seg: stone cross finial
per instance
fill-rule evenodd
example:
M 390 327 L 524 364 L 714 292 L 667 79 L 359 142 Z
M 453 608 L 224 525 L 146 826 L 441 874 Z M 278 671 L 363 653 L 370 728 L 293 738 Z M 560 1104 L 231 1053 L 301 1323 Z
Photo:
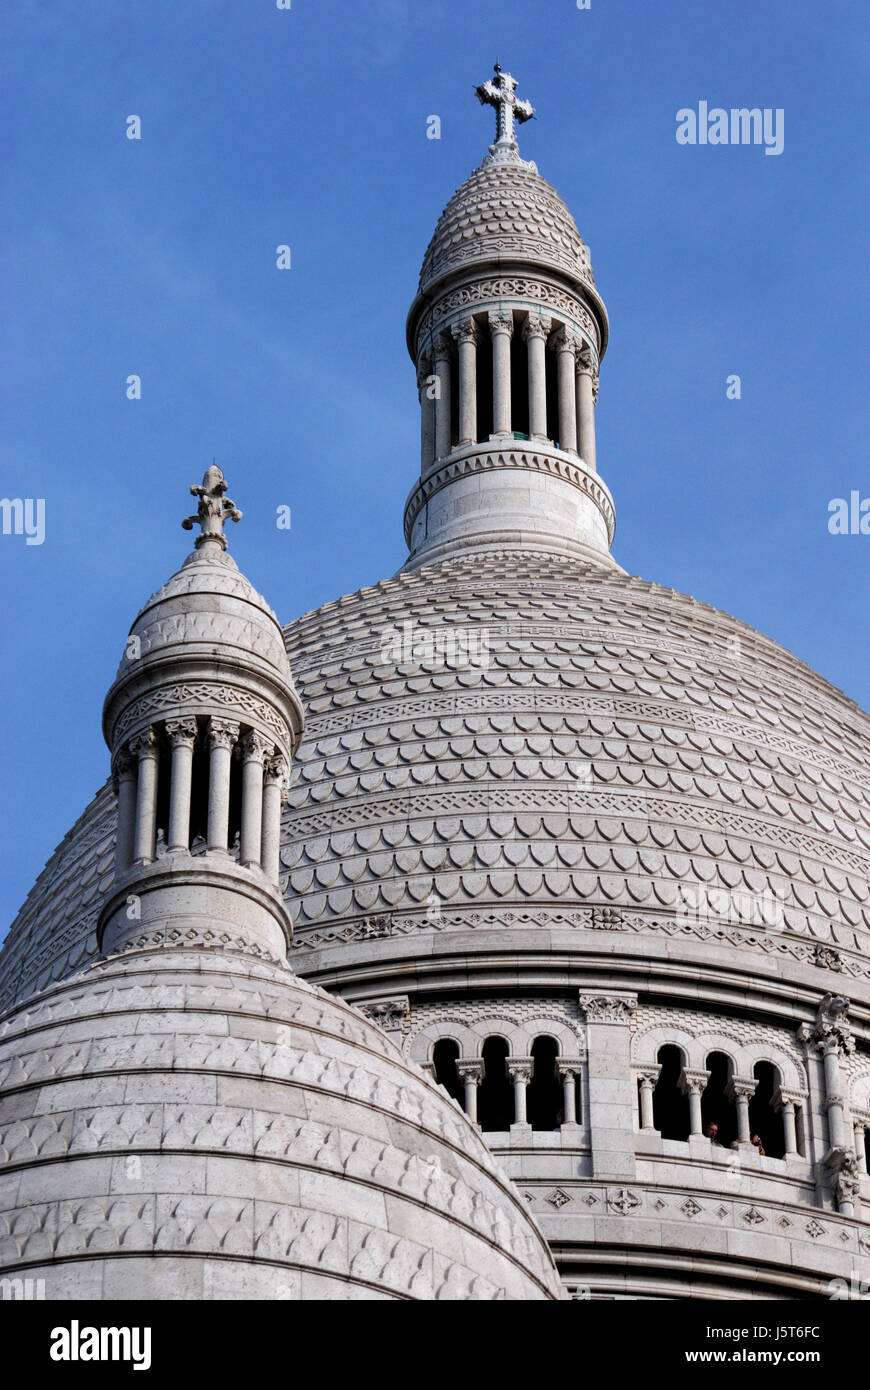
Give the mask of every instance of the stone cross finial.
M 514 95 L 517 83 L 510 73 L 503 72 L 498 62 L 495 66 L 495 78 L 477 87 L 476 93 L 481 103 L 495 107 L 497 116 L 497 133 L 495 145 L 491 147 L 491 153 L 516 153 L 518 149 L 513 123 L 524 123 L 535 115 L 534 109 L 530 103 L 519 99 Z
M 196 515 L 185 518 L 182 523 L 184 529 L 191 530 L 197 522 L 201 528 L 201 534 L 195 541 L 196 549 L 208 542 L 216 542 L 222 550 L 226 549 L 227 543 L 223 528 L 227 519 L 238 523 L 243 513 L 237 508 L 232 500 L 224 496 L 228 486 L 220 468 L 213 465 L 207 469 L 201 486 L 190 486 L 190 493 L 200 499 Z

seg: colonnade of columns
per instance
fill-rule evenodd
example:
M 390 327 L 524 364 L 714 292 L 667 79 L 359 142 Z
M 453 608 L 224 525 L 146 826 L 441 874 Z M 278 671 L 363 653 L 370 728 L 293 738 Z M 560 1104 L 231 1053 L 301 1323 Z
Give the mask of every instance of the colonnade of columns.
M 735 1106 L 738 1144 L 751 1147 L 750 1101 L 755 1094 L 759 1083 L 757 1078 L 734 1076 L 728 1083 L 726 1094 Z M 684 1068 L 679 1077 L 679 1086 L 689 1103 L 689 1137 L 703 1137 L 702 1098 L 710 1078 L 710 1072 L 702 1069 L 696 1070 Z M 797 1113 L 801 1105 L 806 1103 L 806 1095 L 779 1088 L 770 1103 L 782 1115 L 785 1156 L 800 1156 L 797 1129 Z M 645 1131 L 655 1131 L 653 1095 L 661 1069 L 659 1065 L 637 1070 L 640 1099 L 640 1128 Z
M 458 361 L 457 448 L 478 443 L 478 357 L 488 333 L 492 362 L 492 436 L 507 437 L 513 433 L 511 341 L 517 324 L 513 310 L 494 309 L 487 312 L 485 324 L 470 314 L 436 336 L 432 349 L 421 354 L 418 365 L 418 386 L 421 410 L 421 463 L 424 471 L 451 452 L 453 445 L 452 359 L 455 352 Z M 592 470 L 596 467 L 594 408 L 597 391 L 597 365 L 594 353 L 572 328 L 554 324 L 551 314 L 532 309 L 521 316 L 520 327 L 527 350 L 528 427 L 530 439 L 547 441 L 547 346 L 555 354 L 558 407 L 558 433 L 560 449 L 578 454 Z
M 512 1084 L 514 1104 L 514 1124 L 524 1125 L 528 1123 L 527 1094 L 533 1077 L 534 1059 L 529 1057 L 507 1057 L 505 1064 L 508 1076 Z M 582 1061 L 578 1058 L 557 1057 L 555 1062 L 556 1072 L 561 1082 L 563 1101 L 562 1124 L 577 1124 L 576 1085 L 582 1069 Z M 485 1074 L 485 1064 L 481 1058 L 458 1058 L 456 1063 L 457 1075 L 463 1083 L 465 1113 L 475 1124 L 478 1119 L 478 1091 Z
M 153 726 L 134 737 L 116 758 L 118 817 L 115 872 L 122 873 L 135 864 L 148 864 L 156 858 L 159 781 L 161 746 L 168 744 L 171 752 L 167 849 L 173 852 L 189 850 L 195 745 L 201 736 L 208 751 L 208 783 L 206 845 L 209 853 L 228 853 L 232 758 L 242 759 L 239 861 L 244 867 L 259 867 L 273 885 L 279 883 L 280 817 L 287 763 L 271 741 L 254 729 L 243 733 L 239 722 L 215 717 L 208 719 L 201 735 L 194 717 L 166 721 L 162 733 Z

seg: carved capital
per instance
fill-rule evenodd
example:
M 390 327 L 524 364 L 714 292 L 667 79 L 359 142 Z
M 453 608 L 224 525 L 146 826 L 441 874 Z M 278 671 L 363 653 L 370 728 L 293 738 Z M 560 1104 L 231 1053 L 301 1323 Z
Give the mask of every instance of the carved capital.
M 258 731 L 252 729 L 244 737 L 241 744 L 244 761 L 255 761 L 262 762 L 266 755 L 274 749 L 274 742 Z
M 456 1063 L 457 1076 L 464 1082 L 470 1081 L 479 1085 L 483 1078 L 484 1065 L 482 1059 L 465 1059 L 459 1058 Z
M 533 1060 L 530 1056 L 521 1058 L 508 1058 L 506 1064 L 508 1075 L 512 1081 L 520 1081 L 528 1084 L 532 1078 Z
M 522 325 L 522 336 L 526 342 L 532 339 L 537 338 L 546 341 L 552 328 L 552 320 L 551 316 L 538 311 L 529 311 Z
M 220 718 L 212 717 L 209 721 L 207 739 L 210 748 L 232 748 L 238 739 L 240 727 L 238 723 Z
M 777 1111 L 795 1107 L 804 1104 L 807 1098 L 805 1094 L 780 1087 L 771 1098 L 771 1106 Z
M 137 760 L 128 746 L 123 746 L 115 755 L 112 767 L 113 780 L 117 792 L 117 785 L 120 781 L 135 779 Z
M 578 1057 L 558 1057 L 556 1060 L 556 1068 L 559 1076 L 565 1078 L 565 1077 L 574 1078 L 582 1074 L 583 1060 Z
M 165 730 L 171 742 L 173 747 L 181 745 L 193 745 L 197 735 L 197 726 L 194 718 L 182 718 L 182 719 L 166 721 Z
M 490 310 L 488 313 L 488 322 L 491 334 L 494 336 L 500 333 L 511 337 L 514 330 L 514 322 L 512 313 L 505 311 Z
M 129 742 L 129 750 L 140 759 L 147 757 L 156 757 L 159 746 L 159 739 L 154 729 L 150 727 L 138 734 Z
M 634 1068 L 634 1075 L 639 1082 L 642 1090 L 653 1089 L 657 1083 L 661 1072 L 661 1064 L 655 1064 L 657 1065 Z
M 401 1031 L 406 1020 L 410 1014 L 410 1004 L 408 996 L 399 996 L 393 998 L 368 1001 L 358 1005 L 361 1011 L 373 1022 L 387 1032 Z
M 451 334 L 458 344 L 470 342 L 476 345 L 479 337 L 477 326 L 472 317 L 462 319 L 457 322 L 453 323 L 450 327 Z
M 758 1083 L 757 1078 L 743 1078 L 735 1076 L 731 1078 L 726 1088 L 726 1094 L 731 1101 L 736 1101 L 739 1096 L 748 1099 L 754 1096 Z
M 702 1095 L 708 1083 L 710 1074 L 708 1070 L 694 1070 L 684 1068 L 681 1072 L 678 1083 L 680 1090 L 687 1095 Z
M 819 1003 L 815 1024 L 802 1024 L 797 1033 L 798 1040 L 804 1043 L 809 1048 L 818 1050 L 824 1053 L 848 1054 L 854 1051 L 854 1039 L 848 1021 L 849 1000 L 845 996 L 827 993 Z
M 578 347 L 578 341 L 574 330 L 563 325 L 554 332 L 551 339 L 551 345 L 555 351 L 576 354 Z
M 575 368 L 578 375 L 585 374 L 593 377 L 597 377 L 598 369 L 597 361 L 594 354 L 588 345 L 585 344 L 580 346 L 576 356 Z
M 606 994 L 580 993 L 579 998 L 579 1005 L 584 1014 L 588 1023 L 603 1023 L 628 1025 L 632 1014 L 637 1006 L 637 995 L 607 993 Z
M 418 391 L 422 391 L 428 387 L 433 371 L 433 360 L 431 355 L 428 351 L 424 351 L 420 356 L 417 363 L 417 383 Z

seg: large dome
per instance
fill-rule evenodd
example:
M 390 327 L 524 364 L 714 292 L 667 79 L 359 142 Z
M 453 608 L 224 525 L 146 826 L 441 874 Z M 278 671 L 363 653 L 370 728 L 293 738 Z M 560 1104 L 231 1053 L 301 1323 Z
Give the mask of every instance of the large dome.
M 578 231 L 570 211 L 552 185 L 537 172 L 534 165 L 518 160 L 482 165 L 461 186 L 442 211 L 423 261 L 420 276 L 420 291 L 425 293 L 450 273 L 484 263 L 517 261 L 557 269 L 591 288 L 594 284 L 589 252 Z
M 401 1055 L 377 1025 L 278 966 L 230 953 L 183 948 L 129 951 L 30 999 L 0 1021 L 0 1167 L 4 1199 L 0 1219 L 0 1264 L 6 1277 L 45 1280 L 46 1297 L 56 1299 L 535 1299 L 560 1297 L 560 1286 L 545 1243 L 523 1204 L 462 1112 Z

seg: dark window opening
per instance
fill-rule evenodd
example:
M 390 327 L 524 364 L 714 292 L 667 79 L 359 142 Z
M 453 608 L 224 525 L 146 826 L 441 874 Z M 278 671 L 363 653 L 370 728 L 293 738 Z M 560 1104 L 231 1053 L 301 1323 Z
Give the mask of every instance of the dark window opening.
M 546 393 L 547 435 L 548 439 L 558 446 L 560 433 L 559 424 L 558 395 L 557 367 L 556 354 L 547 348 L 545 355 L 546 367 Z
M 237 757 L 234 750 L 230 766 L 229 814 L 228 844 L 231 851 L 238 851 L 239 845 L 241 822 L 242 782 L 242 758 Z
M 513 337 L 511 343 L 511 425 L 515 437 L 528 438 L 529 432 L 528 351 L 521 324 L 515 321 Z
M 452 1098 L 462 1104 L 464 1100 L 464 1086 L 458 1075 L 456 1062 L 459 1056 L 459 1044 L 453 1039 L 438 1039 L 433 1050 L 433 1063 L 436 1083 L 443 1087 Z
M 754 1066 L 753 1073 L 758 1082 L 755 1094 L 749 1101 L 750 1135 L 757 1135 L 766 1154 L 771 1157 L 783 1158 L 785 1153 L 784 1127 L 781 1113 L 774 1109 L 771 1102 L 780 1084 L 779 1076 L 775 1067 L 769 1062 L 759 1062 Z
M 451 426 L 450 430 L 451 450 L 458 443 L 459 437 L 459 375 L 458 352 L 454 351 L 451 355 L 450 362 L 450 406 Z
M 484 1043 L 483 1052 L 484 1071 L 478 1098 L 478 1118 L 483 1131 L 507 1131 L 513 1121 L 513 1101 L 512 1088 L 506 1069 L 508 1046 L 504 1039 L 492 1036 Z
M 715 1143 L 729 1148 L 737 1136 L 736 1113 L 733 1102 L 727 1094 L 733 1070 L 731 1061 L 725 1053 L 713 1052 L 707 1056 L 705 1065 L 709 1073 L 708 1083 L 702 1096 L 702 1131 L 707 1136 L 711 1125 L 716 1125 Z
M 161 735 L 158 752 L 158 761 L 156 815 L 157 841 L 168 845 L 168 837 L 170 806 L 171 764 L 172 759 L 170 741 L 165 735 Z
M 684 1066 L 682 1051 L 674 1045 L 664 1045 L 659 1051 L 657 1060 L 662 1065 L 653 1096 L 654 1125 L 663 1138 L 683 1140 L 688 1139 L 690 1127 L 688 1099 L 679 1088 L 679 1079 Z
M 485 319 L 478 329 L 477 364 L 477 442 L 486 442 L 493 430 L 493 348 L 488 324 Z
M 555 1040 L 547 1036 L 541 1036 L 534 1041 L 531 1054 L 533 1059 L 532 1074 L 527 1095 L 527 1118 L 533 1130 L 550 1131 L 558 1128 L 562 1119 L 562 1086 L 556 1067 L 558 1048 Z
M 198 843 L 202 844 L 207 840 L 209 753 L 203 740 L 197 740 L 194 749 L 192 769 L 191 808 L 190 821 L 190 844 L 192 849 Z

